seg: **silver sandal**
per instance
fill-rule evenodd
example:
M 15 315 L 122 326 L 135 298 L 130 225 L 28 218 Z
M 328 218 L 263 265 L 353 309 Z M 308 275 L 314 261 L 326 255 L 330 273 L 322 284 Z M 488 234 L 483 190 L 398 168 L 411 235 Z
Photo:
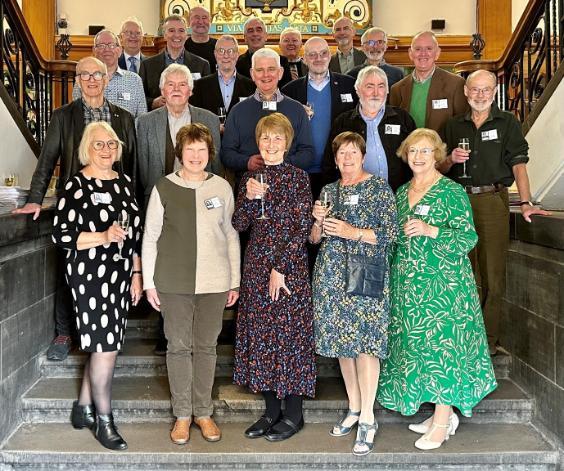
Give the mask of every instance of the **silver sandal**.
M 350 426 L 343 426 L 344 422 L 350 417 L 355 417 L 360 418 L 360 411 L 354 412 L 349 409 L 345 416 L 338 422 L 334 425 L 333 429 L 329 432 L 331 436 L 340 437 L 345 436 L 349 434 L 354 426 L 358 424 L 358 419 Z
M 359 421 L 358 426 L 357 437 L 354 443 L 352 453 L 357 456 L 361 456 L 369 454 L 373 449 L 374 445 L 374 441 L 378 430 L 378 424 L 375 420 L 374 424 L 360 423 Z M 368 433 L 373 430 L 375 432 L 373 436 L 371 441 L 367 441 Z M 366 447 L 366 450 L 358 451 L 354 450 L 356 446 L 361 447 Z

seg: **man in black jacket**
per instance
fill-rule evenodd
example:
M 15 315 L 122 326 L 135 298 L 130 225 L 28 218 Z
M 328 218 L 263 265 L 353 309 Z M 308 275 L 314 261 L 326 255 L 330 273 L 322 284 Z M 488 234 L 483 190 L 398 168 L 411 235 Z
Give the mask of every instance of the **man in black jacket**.
M 45 139 L 31 183 L 29 196 L 26 204 L 13 212 L 19 214 L 33 214 L 34 221 L 39 217 L 42 201 L 58 160 L 60 162 L 57 188 L 58 192 L 62 190 L 69 179 L 80 170 L 82 166 L 79 161 L 78 150 L 85 126 L 94 121 L 107 121 L 112 127 L 123 144 L 123 152 L 120 161 L 116 162 L 117 170 L 130 176 L 135 183 L 137 169 L 136 158 L 136 141 L 134 121 L 130 113 L 106 100 L 103 95 L 108 82 L 106 65 L 94 57 L 86 57 L 79 61 L 76 68 L 77 83 L 81 90 L 81 98 L 54 111 L 52 115 Z M 46 357 L 51 360 L 64 360 L 68 354 L 71 344 L 71 334 L 72 302 L 69 290 L 64 279 L 63 265 L 61 262 L 58 277 L 58 283 L 55 304 L 56 337 L 51 344 Z M 61 259 L 65 256 L 60 252 Z

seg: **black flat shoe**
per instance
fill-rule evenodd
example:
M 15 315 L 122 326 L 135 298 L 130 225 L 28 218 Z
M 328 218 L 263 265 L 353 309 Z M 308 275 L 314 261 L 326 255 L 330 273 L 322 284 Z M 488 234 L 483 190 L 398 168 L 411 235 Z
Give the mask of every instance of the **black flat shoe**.
M 258 438 L 263 436 L 268 433 L 272 426 L 277 422 L 278 418 L 274 419 L 267 416 L 263 415 L 260 419 L 248 428 L 244 433 L 246 437 L 251 438 Z
M 96 419 L 95 434 L 96 439 L 105 447 L 112 450 L 123 450 L 127 449 L 127 444 L 118 432 L 116 427 L 115 427 L 112 414 L 103 415 L 99 414 Z
M 265 436 L 266 439 L 270 441 L 280 441 L 285 440 L 291 437 L 297 433 L 303 428 L 304 424 L 303 416 L 297 425 L 292 422 L 289 418 L 284 417 L 275 424 Z
M 76 429 L 80 429 L 87 428 L 92 430 L 94 427 L 96 422 L 94 409 L 92 405 L 79 405 L 78 401 L 74 401 L 71 414 L 71 422 L 72 426 Z

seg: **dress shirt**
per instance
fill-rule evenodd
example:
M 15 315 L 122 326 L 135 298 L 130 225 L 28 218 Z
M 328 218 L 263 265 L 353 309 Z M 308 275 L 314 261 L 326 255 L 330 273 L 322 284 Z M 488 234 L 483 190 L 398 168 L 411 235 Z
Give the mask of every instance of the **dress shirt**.
M 254 99 L 260 102 L 269 101 L 273 101 L 280 102 L 282 101 L 284 97 L 282 93 L 281 93 L 279 89 L 276 90 L 270 100 L 265 100 L 265 97 L 260 93 L 258 89 L 257 89 L 253 95 Z
M 308 84 L 313 88 L 318 91 L 322 91 L 325 87 L 330 81 L 330 76 L 329 71 L 327 71 L 324 79 L 320 83 L 316 83 L 311 77 L 311 75 L 308 75 Z
M 231 101 L 234 91 L 234 87 L 236 76 L 235 78 L 236 73 L 234 72 L 230 79 L 226 83 L 222 75 L 218 70 L 218 79 L 221 92 L 225 109 L 229 109 Z
M 349 71 L 354 67 L 354 52 L 352 47 L 347 54 L 344 53 L 337 49 L 337 56 L 339 60 L 340 68 L 342 73 L 345 74 Z
M 84 123 L 85 126 L 93 122 L 97 122 L 104 121 L 111 125 L 111 115 L 107 99 L 104 99 L 102 106 L 98 108 L 94 108 L 90 106 L 82 99 Z
M 416 70 L 414 69 L 412 73 L 412 77 L 415 83 L 424 83 L 431 79 L 432 78 L 435 71 L 436 67 L 434 67 L 431 73 L 424 79 L 419 79 L 416 74 Z
M 176 146 L 176 137 L 178 132 L 182 127 L 186 125 L 191 124 L 191 116 L 190 111 L 187 105 L 185 109 L 180 116 L 176 117 L 169 112 L 168 113 L 168 122 L 170 131 L 170 135 L 173 145 Z M 173 170 L 175 171 L 181 168 L 183 166 L 176 157 L 174 163 Z
M 184 65 L 184 55 L 185 55 L 184 51 L 175 59 L 172 58 L 169 53 L 167 49 L 165 47 L 165 68 L 174 63 L 181 64 L 179 65 Z
M 360 107 L 360 113 L 367 126 L 366 153 L 364 164 L 363 166 L 366 171 L 371 174 L 382 178 L 388 181 L 388 170 L 386 154 L 381 141 L 378 130 L 378 127 L 384 115 L 385 109 L 383 105 L 377 114 L 374 118 L 369 118 L 362 113 L 362 109 Z

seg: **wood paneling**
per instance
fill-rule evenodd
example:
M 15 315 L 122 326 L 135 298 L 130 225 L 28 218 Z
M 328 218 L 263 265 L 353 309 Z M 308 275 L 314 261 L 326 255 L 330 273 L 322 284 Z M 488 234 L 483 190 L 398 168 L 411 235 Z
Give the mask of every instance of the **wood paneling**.
M 50 60 L 54 58 L 54 43 L 53 39 L 55 35 L 56 11 L 56 0 L 22 0 L 22 11 L 35 42 L 42 56 L 46 60 Z
M 477 0 L 477 13 L 478 29 L 485 41 L 485 47 L 482 58 L 485 59 L 498 59 L 503 53 L 512 34 L 511 16 L 512 0 Z

